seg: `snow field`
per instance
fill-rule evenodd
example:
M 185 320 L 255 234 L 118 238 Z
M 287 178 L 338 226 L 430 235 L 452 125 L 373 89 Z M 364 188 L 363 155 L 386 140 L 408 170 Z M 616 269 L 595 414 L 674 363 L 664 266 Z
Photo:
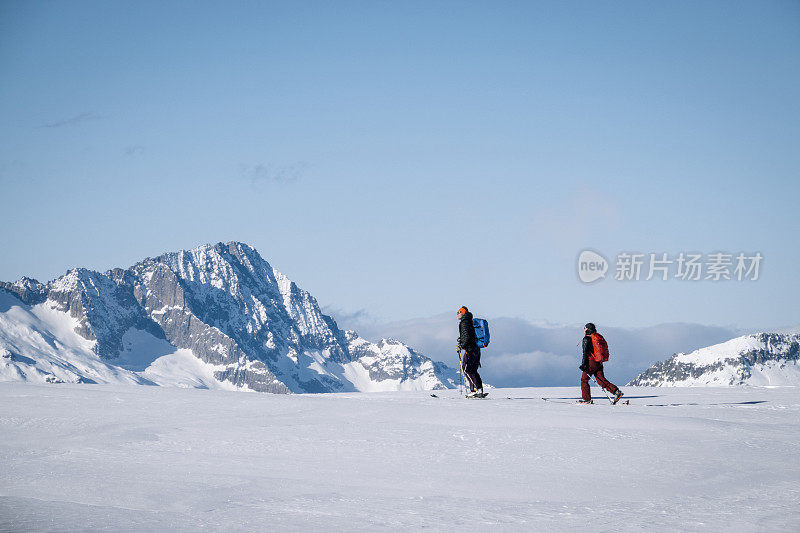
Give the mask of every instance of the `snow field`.
M 544 402 L 539 397 L 577 398 L 579 388 L 493 389 L 489 400 L 461 400 L 455 391 L 436 391 L 442 398 L 431 398 L 428 392 L 408 392 L 301 395 L 244 394 L 226 391 L 114 385 L 0 383 L 0 530 L 229 531 L 260 530 L 297 531 L 483 530 L 500 531 L 755 531 L 797 531 L 800 527 L 800 396 L 796 388 L 624 388 L 631 405 L 609 406 L 601 391 L 592 389 L 597 405 L 586 406 Z

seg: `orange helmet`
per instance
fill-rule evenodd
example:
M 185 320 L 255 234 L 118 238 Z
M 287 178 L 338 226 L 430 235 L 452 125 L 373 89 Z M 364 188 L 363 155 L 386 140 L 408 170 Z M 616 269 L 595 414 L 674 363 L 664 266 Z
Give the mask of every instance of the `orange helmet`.
M 461 314 L 465 314 L 469 311 L 468 310 L 466 306 L 462 306 L 457 312 L 460 316 Z

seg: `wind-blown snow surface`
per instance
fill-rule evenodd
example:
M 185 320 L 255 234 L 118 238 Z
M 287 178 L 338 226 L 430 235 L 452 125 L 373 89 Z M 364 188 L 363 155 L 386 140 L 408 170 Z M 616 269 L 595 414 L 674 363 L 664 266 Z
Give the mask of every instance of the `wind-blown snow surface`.
M 440 400 L 421 392 L 290 395 L 245 394 L 214 390 L 102 385 L 0 383 L 0 530 L 246 531 L 387 531 L 428 529 L 434 531 L 800 531 L 800 396 L 797 388 L 758 388 L 624 389 L 632 405 L 611 407 L 597 390 L 600 401 L 593 406 L 543 402 L 539 396 L 576 398 L 577 389 L 493 389 L 489 400 L 463 400 L 453 391 L 440 391 Z

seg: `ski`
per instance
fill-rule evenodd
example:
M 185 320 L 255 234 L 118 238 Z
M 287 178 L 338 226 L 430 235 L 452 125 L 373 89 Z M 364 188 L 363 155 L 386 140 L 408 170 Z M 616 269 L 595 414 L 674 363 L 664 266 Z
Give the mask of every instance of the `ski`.
M 483 393 L 472 395 L 466 396 L 466 398 L 471 399 L 484 399 L 488 396 L 489 392 L 485 392 Z
M 576 401 L 554 399 L 542 397 L 541 399 L 547 402 L 552 403 L 574 404 L 579 405 L 594 405 L 594 403 L 588 404 L 575 400 Z M 626 401 L 621 401 L 615 404 L 610 405 L 631 405 L 629 400 L 624 400 Z
M 483 393 L 482 395 L 470 396 L 459 396 L 459 397 L 467 399 L 487 399 L 487 397 L 489 393 Z M 432 398 L 443 399 L 458 399 L 455 397 L 445 397 L 439 396 L 433 393 L 429 394 Z
M 574 405 L 593 405 L 593 403 L 585 403 L 578 400 L 566 400 L 554 399 L 542 397 L 541 399 L 546 402 L 553 403 L 558 403 Z

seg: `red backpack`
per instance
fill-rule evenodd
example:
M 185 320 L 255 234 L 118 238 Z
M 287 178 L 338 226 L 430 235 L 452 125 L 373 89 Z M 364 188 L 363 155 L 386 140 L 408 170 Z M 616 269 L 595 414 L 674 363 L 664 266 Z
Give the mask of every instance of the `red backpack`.
M 603 336 L 596 332 L 595 332 L 590 335 L 592 340 L 593 348 L 593 353 L 592 357 L 595 362 L 605 362 L 609 360 L 609 352 L 607 343 Z

